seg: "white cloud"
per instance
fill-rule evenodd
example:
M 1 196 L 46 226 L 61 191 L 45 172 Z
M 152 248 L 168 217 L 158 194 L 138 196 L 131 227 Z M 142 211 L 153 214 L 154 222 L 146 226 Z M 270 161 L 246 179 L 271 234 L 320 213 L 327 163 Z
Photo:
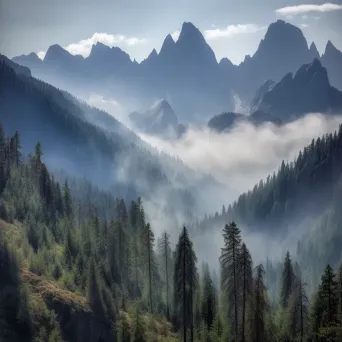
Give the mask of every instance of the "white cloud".
M 39 51 L 37 54 L 38 57 L 42 60 L 43 60 L 46 54 L 47 53 L 43 51 Z
M 85 57 L 89 56 L 92 46 L 98 42 L 99 42 L 111 47 L 118 45 L 119 46 L 125 45 L 128 46 L 132 46 L 144 44 L 148 41 L 144 38 L 130 37 L 123 35 L 114 35 L 106 33 L 100 33 L 96 32 L 89 38 L 81 40 L 76 43 L 71 43 L 63 48 L 73 55 L 81 55 Z M 46 53 L 47 52 L 41 51 L 37 53 L 39 58 L 43 59 Z
M 70 44 L 64 48 L 72 54 L 76 55 L 78 54 L 87 57 L 90 53 L 92 46 L 98 42 L 99 42 L 111 47 L 117 45 L 126 45 L 131 46 L 140 44 L 144 44 L 148 41 L 144 38 L 130 37 L 123 35 L 114 35 L 106 33 L 99 33 L 95 32 L 90 38 L 82 40 L 76 43 Z
M 244 34 L 248 34 L 255 33 L 257 32 L 265 29 L 265 27 L 254 24 L 238 24 L 236 25 L 230 25 L 223 29 L 217 28 L 206 30 L 204 32 L 205 38 L 209 40 L 213 40 L 223 38 L 231 38 L 237 35 Z
M 329 12 L 333 11 L 342 10 L 342 5 L 335 4 L 329 3 L 325 3 L 320 5 L 310 4 L 304 4 L 293 6 L 289 6 L 278 9 L 275 11 L 277 14 L 282 16 L 295 15 L 312 12 Z
M 174 41 L 177 41 L 179 37 L 180 33 L 180 31 L 178 30 L 176 31 L 174 31 L 171 35 Z
M 182 139 L 175 141 L 168 141 L 145 135 L 140 135 L 143 139 L 164 152 L 177 156 L 187 165 L 194 169 L 210 174 L 232 190 L 232 194 L 227 194 L 227 204 L 235 199 L 236 192 L 246 191 L 250 189 L 263 178 L 277 169 L 283 159 L 292 161 L 301 148 L 310 143 L 312 139 L 334 130 L 342 120 L 340 117 L 332 117 L 316 114 L 310 114 L 294 122 L 289 123 L 281 127 L 277 127 L 271 124 L 266 124 L 258 127 L 243 123 L 233 128 L 229 133 L 219 134 L 207 129 L 190 128 Z
M 304 28 L 308 28 L 310 26 L 307 24 L 303 23 L 299 25 L 300 27 L 304 29 Z

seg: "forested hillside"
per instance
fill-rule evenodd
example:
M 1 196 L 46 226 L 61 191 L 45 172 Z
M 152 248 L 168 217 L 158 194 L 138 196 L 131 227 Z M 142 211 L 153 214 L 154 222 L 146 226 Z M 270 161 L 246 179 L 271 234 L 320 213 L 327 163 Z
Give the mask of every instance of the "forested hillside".
M 85 103 L 79 101 L 71 95 L 37 79 L 19 74 L 4 60 L 0 60 L 0 115 L 4 129 L 7 134 L 12 134 L 18 129 L 21 133 L 21 139 L 24 153 L 29 153 L 34 147 L 38 139 L 44 147 L 45 159 L 48 166 L 54 170 L 66 170 L 69 174 L 80 177 L 85 177 L 102 188 L 111 189 L 130 200 L 138 196 L 142 196 L 169 213 L 174 216 L 175 211 L 180 212 L 186 218 L 190 212 L 196 211 L 195 205 L 203 205 L 204 197 L 195 204 L 195 199 L 201 196 L 198 189 L 204 186 L 212 187 L 216 185 L 212 178 L 194 171 L 187 167 L 178 159 L 162 154 L 145 143 L 135 134 L 110 115 L 105 112 L 89 106 Z M 165 208 L 159 198 L 161 193 L 168 194 L 170 200 Z
M 293 162 L 282 162 L 279 170 L 261 181 L 250 191 L 241 195 L 233 204 L 223 207 L 222 212 L 211 215 L 199 224 L 199 229 L 209 229 L 215 222 L 220 223 L 234 219 L 251 229 L 286 234 L 288 228 L 308 217 L 316 218 L 332 205 L 334 197 L 339 189 L 338 185 L 341 179 L 342 171 L 342 125 L 335 133 L 326 135 L 313 140 L 311 144 L 307 146 L 300 152 Z
M 326 266 L 316 296 L 308 300 L 298 263 L 293 264 L 290 255 L 286 255 L 280 279 L 280 297 L 271 300 L 266 287 L 265 272 L 263 265 L 254 266 L 248 248 L 241 240 L 240 230 L 233 221 L 223 227 L 221 265 L 221 287 L 206 263 L 199 265 L 188 229 L 175 227 L 181 231 L 177 245 L 173 249 L 169 235 L 165 232 L 156 239 L 151 226 L 146 220 L 143 205 L 140 198 L 129 203 L 93 187 L 84 181 L 74 184 L 77 194 L 73 194 L 68 183 L 60 184 L 45 166 L 42 146 L 38 142 L 32 155 L 25 157 L 20 150 L 20 135 L 17 131 L 14 136 L 6 137 L 0 128 L 0 302 L 0 341 L 164 341 L 253 341 L 340 341 L 342 336 L 341 328 L 342 312 L 342 270 L 335 274 L 330 265 Z

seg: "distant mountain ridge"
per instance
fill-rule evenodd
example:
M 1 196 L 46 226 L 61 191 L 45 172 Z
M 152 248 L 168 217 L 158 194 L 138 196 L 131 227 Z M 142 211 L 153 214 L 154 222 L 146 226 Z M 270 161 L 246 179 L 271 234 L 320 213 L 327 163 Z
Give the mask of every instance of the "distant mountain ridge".
M 237 124 L 247 122 L 256 125 L 262 124 L 268 122 L 278 125 L 292 121 L 308 113 L 337 114 L 342 114 L 342 92 L 330 85 L 326 68 L 321 63 L 318 59 L 314 59 L 313 63 L 305 64 L 298 69 L 295 74 L 289 73 L 282 78 L 279 82 L 267 81 L 260 87 L 251 103 L 250 115 L 246 115 L 230 112 L 217 115 L 210 119 L 208 123 L 208 127 L 217 131 L 222 132 L 231 128 Z
M 342 54 L 329 40 L 324 54 L 321 58 L 314 43 L 309 46 L 301 30 L 297 27 L 282 20 L 278 20 L 270 25 L 256 52 L 251 56 L 247 56 L 239 66 L 233 64 L 226 57 L 218 62 L 213 51 L 200 31 L 190 22 L 183 23 L 179 38 L 175 42 L 170 34 L 166 36 L 159 53 L 154 48 L 146 59 L 140 63 L 131 60 L 128 54 L 116 47 L 111 48 L 101 43 L 95 44 L 87 58 L 72 55 L 58 45 L 51 45 L 43 61 L 33 55 L 13 57 L 13 61 L 31 68 L 33 75 L 57 86 L 72 92 L 81 89 L 85 92 L 96 90 L 105 96 L 115 94 L 117 98 L 129 99 L 136 98 L 139 104 L 137 108 L 148 107 L 155 98 L 168 98 L 171 105 L 183 121 L 204 122 L 208 119 L 207 113 L 232 111 L 234 107 L 234 94 L 238 94 L 240 98 L 250 102 L 258 88 L 268 80 L 279 81 L 290 72 L 295 72 L 301 65 L 311 63 L 315 58 L 320 60 L 327 69 L 329 79 L 332 85 L 342 89 Z
M 333 114 L 342 113 L 342 92 L 330 85 L 327 70 L 317 58 L 312 63 L 303 65 L 297 70 L 295 74 L 289 73 L 282 78 L 279 82 L 266 84 L 260 89 L 252 103 L 251 113 L 257 110 L 269 113 L 282 120 L 287 121 L 307 113 L 324 113 Z
M 175 113 L 169 103 L 164 99 L 162 99 L 153 104 L 146 112 L 142 113 L 134 112 L 130 114 L 130 118 L 139 130 L 149 134 L 161 136 L 165 138 L 177 138 L 184 132 L 184 127 L 178 123 L 178 119 Z

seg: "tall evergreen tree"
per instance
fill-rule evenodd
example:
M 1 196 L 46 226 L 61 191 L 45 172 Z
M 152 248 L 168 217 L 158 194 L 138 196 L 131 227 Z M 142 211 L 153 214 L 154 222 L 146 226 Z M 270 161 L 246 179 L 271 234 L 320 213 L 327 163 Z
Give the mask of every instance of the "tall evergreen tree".
M 156 266 L 153 247 L 154 249 L 154 235 L 151 229 L 150 224 L 146 224 L 146 241 L 147 259 L 148 271 L 149 293 L 149 301 L 150 313 L 153 313 L 153 306 L 152 293 L 153 279 L 156 273 Z
M 239 270 L 241 273 L 240 278 L 241 276 L 242 288 L 242 306 L 241 329 L 241 342 L 245 342 L 246 338 L 245 325 L 246 327 L 246 315 L 247 309 L 251 300 L 253 282 L 252 284 L 252 259 L 248 249 L 243 242 L 239 256 Z
M 252 342 L 263 342 L 267 341 L 266 326 L 266 315 L 269 309 L 266 296 L 266 287 L 264 284 L 264 276 L 265 274 L 263 266 L 261 264 L 256 267 L 256 275 L 253 288 L 253 300 L 252 311 L 251 324 Z
M 87 291 L 87 296 L 89 304 L 93 311 L 95 315 L 99 315 L 98 316 L 103 318 L 105 313 L 102 296 L 101 285 L 99 275 L 97 270 L 96 267 L 94 259 L 92 258 L 89 265 L 88 272 L 88 279 L 87 283 L 88 287 Z
M 193 338 L 193 298 L 197 281 L 197 276 L 196 263 L 197 259 L 188 235 L 187 229 L 184 227 L 180 236 L 176 249 L 174 276 L 174 295 L 175 309 L 182 314 L 183 320 L 182 319 L 183 327 L 183 341 L 187 341 L 187 331 L 190 324 L 191 332 L 191 342 Z
M 233 328 L 233 334 L 236 341 L 239 337 L 239 322 L 238 318 L 239 308 L 239 285 L 240 287 L 239 261 L 238 261 L 241 245 L 240 229 L 237 227 L 235 222 L 231 222 L 229 225 L 225 225 L 223 230 L 224 246 L 220 257 L 222 277 L 221 278 L 223 288 L 226 292 L 229 300 L 229 315 Z
M 167 318 L 169 321 L 170 317 L 169 296 L 169 267 L 170 263 L 171 249 L 170 238 L 169 234 L 165 231 L 162 236 L 159 246 L 159 249 L 164 260 L 165 264 L 165 274 L 166 294 L 166 312 Z
M 216 304 L 217 299 L 215 290 L 210 274 L 208 265 L 207 264 L 204 270 L 203 283 L 202 316 L 207 329 L 209 331 L 212 326 L 215 317 L 217 312 L 217 302 Z
M 282 308 L 287 308 L 289 299 L 292 291 L 295 279 L 295 275 L 293 270 L 292 263 L 289 252 L 287 252 L 285 257 L 282 274 L 281 292 L 281 296 L 280 300 Z

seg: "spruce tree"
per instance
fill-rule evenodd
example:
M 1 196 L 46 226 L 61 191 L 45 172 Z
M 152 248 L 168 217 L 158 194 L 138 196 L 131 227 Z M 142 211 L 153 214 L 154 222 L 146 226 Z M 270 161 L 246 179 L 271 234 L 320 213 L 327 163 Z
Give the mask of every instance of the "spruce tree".
M 191 334 L 191 342 L 193 338 L 193 297 L 195 292 L 195 288 L 197 284 L 197 276 L 196 263 L 197 259 L 188 235 L 187 229 L 184 227 L 180 236 L 176 249 L 174 276 L 174 308 L 182 315 L 183 333 L 183 341 L 187 341 L 187 331 L 190 324 Z
M 87 289 L 87 296 L 89 304 L 93 311 L 95 315 L 97 315 L 101 318 L 103 318 L 105 312 L 102 297 L 101 284 L 100 280 L 94 259 L 92 257 L 89 264 L 88 272 Z
M 165 266 L 165 274 L 166 294 L 166 312 L 167 317 L 168 321 L 170 318 L 169 297 L 169 270 L 171 250 L 170 243 L 170 238 L 169 234 L 165 231 L 162 236 L 161 240 L 159 244 L 159 249 L 165 263 L 164 268 Z
M 281 305 L 284 309 L 287 308 L 289 299 L 292 291 L 295 279 L 295 275 L 293 270 L 292 263 L 289 252 L 287 252 L 285 257 L 282 274 L 281 293 L 281 297 L 280 299 Z
M 242 288 L 242 306 L 241 329 L 241 342 L 245 342 L 246 338 L 245 325 L 246 327 L 246 312 L 251 300 L 253 282 L 252 284 L 252 259 L 248 249 L 243 242 L 239 256 L 239 270 L 241 273 L 240 278 L 241 276 Z
M 224 246 L 220 257 L 222 277 L 221 275 L 222 286 L 228 297 L 229 318 L 230 318 L 233 329 L 233 334 L 236 341 L 239 337 L 239 322 L 238 318 L 239 308 L 239 300 L 240 296 L 239 289 L 240 285 L 239 262 L 239 256 L 241 245 L 240 229 L 236 226 L 235 222 L 231 222 L 230 224 L 225 226 L 223 230 Z
M 209 331 L 213 323 L 215 316 L 216 316 L 217 308 L 216 300 L 217 300 L 214 286 L 212 280 L 210 276 L 209 269 L 208 265 L 207 264 L 204 270 L 203 284 L 203 288 L 202 311 L 202 316 L 207 329 Z
M 264 284 L 264 278 L 265 272 L 262 264 L 256 267 L 256 276 L 254 281 L 253 290 L 253 298 L 251 324 L 252 342 L 262 342 L 267 341 L 266 326 L 266 315 L 269 309 L 266 296 L 266 287 Z

